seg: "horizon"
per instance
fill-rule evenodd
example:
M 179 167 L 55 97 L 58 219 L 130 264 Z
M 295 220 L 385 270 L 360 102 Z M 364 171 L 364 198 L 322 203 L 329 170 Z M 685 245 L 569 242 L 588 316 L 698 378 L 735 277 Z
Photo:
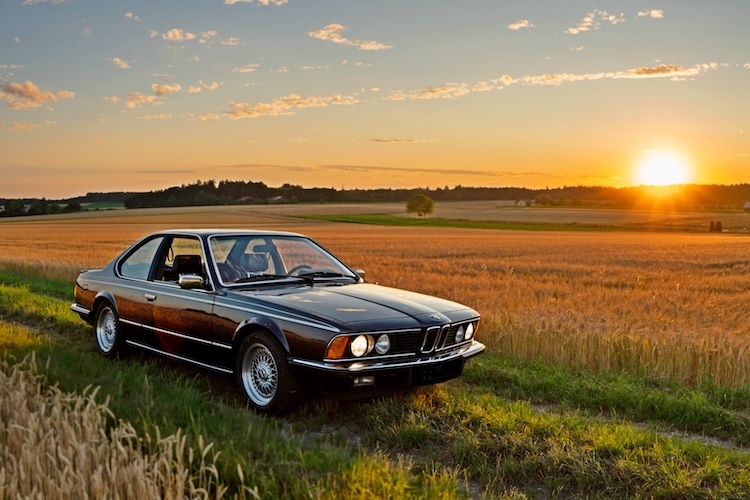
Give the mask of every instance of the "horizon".
M 201 183 L 213 182 L 214 186 L 218 187 L 221 182 L 263 183 L 268 189 L 275 190 L 284 189 L 284 186 L 299 187 L 304 190 L 331 189 L 338 192 L 355 191 L 372 191 L 381 190 L 434 192 L 443 190 L 448 191 L 459 189 L 527 190 L 541 192 L 549 191 L 609 189 L 617 191 L 622 190 L 645 190 L 655 192 L 658 197 L 680 195 L 679 190 L 687 188 L 715 188 L 750 187 L 750 182 L 727 184 L 706 184 L 696 183 L 661 185 L 649 185 L 645 184 L 619 187 L 600 185 L 568 185 L 553 187 L 544 187 L 534 188 L 522 186 L 474 186 L 460 185 L 431 187 L 427 186 L 396 188 L 363 188 L 355 187 L 338 189 L 334 187 L 320 186 L 308 186 L 294 185 L 288 182 L 277 186 L 265 184 L 261 181 L 234 179 L 226 179 L 216 180 L 212 179 L 202 180 L 198 179 L 190 183 L 183 183 L 146 191 L 89 191 L 84 194 L 58 198 L 48 198 L 44 196 L 26 196 L 12 197 L 0 196 L 0 200 L 40 200 L 45 199 L 50 202 L 61 202 L 86 198 L 92 195 L 106 195 L 129 194 L 135 195 L 146 194 L 151 194 L 177 188 L 185 188 Z M 441 202 L 449 202 L 453 200 L 442 200 Z M 470 200 L 455 200 L 464 202 Z M 360 203 L 356 201 L 351 203 Z
M 750 80 L 750 42 L 743 22 L 750 17 L 750 2 L 730 0 L 719 5 L 696 1 L 597 1 L 589 5 L 565 5 L 552 1 L 503 3 L 481 0 L 468 9 L 444 1 L 380 2 L 374 6 L 324 0 L 313 5 L 295 0 L 166 0 L 158 3 L 79 0 L 8 0 L 0 10 L 0 114 L 0 198 L 69 199 L 91 193 L 159 191 L 182 183 L 173 179 L 252 179 L 270 186 L 290 184 L 341 189 L 419 189 L 423 186 L 529 187 L 568 186 L 637 187 L 641 185 L 735 185 L 749 182 L 750 146 L 742 98 Z

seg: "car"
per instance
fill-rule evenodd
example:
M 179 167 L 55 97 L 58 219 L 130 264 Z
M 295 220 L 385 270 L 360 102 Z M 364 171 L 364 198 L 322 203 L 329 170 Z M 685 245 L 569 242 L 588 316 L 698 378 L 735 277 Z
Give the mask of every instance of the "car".
M 475 339 L 481 316 L 471 308 L 452 301 L 366 282 L 361 270 L 354 271 L 319 244 L 302 234 L 278 231 L 183 229 L 155 232 L 138 241 L 102 269 L 82 271 L 75 282 L 75 301 L 70 308 L 93 327 L 97 346 L 102 355 L 116 359 L 128 348 L 140 349 L 234 376 L 252 408 L 261 413 L 283 415 L 299 404 L 306 392 L 317 392 L 334 397 L 364 397 L 444 382 L 461 375 L 466 360 L 483 352 L 485 346 Z

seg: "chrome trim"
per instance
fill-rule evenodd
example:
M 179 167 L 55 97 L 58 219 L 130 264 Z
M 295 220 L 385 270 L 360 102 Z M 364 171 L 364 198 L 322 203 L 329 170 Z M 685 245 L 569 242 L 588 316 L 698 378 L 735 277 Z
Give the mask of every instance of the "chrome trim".
M 84 307 L 76 303 L 72 303 L 74 304 L 71 304 L 70 309 L 74 312 L 79 314 L 88 315 L 91 313 L 91 310 Z
M 193 359 L 166 352 L 132 340 L 126 340 L 126 343 L 142 349 L 172 358 L 187 362 L 209 369 L 223 373 L 230 374 L 235 371 L 221 367 L 200 362 Z
M 474 340 L 470 344 L 462 346 L 458 349 L 452 352 L 433 355 L 428 358 L 418 359 L 406 362 L 398 362 L 388 363 L 384 362 L 368 363 L 369 360 L 358 360 L 350 364 L 338 364 L 293 358 L 289 360 L 291 364 L 304 367 L 317 369 L 329 372 L 358 374 L 364 372 L 406 368 L 410 368 L 453 360 L 462 357 L 466 359 L 480 354 L 485 348 L 484 344 Z
M 232 349 L 232 345 L 204 339 L 197 337 L 185 335 L 180 333 L 162 329 L 148 325 L 143 324 L 120 318 L 120 321 L 126 324 L 158 333 L 184 339 L 213 347 L 218 347 L 230 350 Z

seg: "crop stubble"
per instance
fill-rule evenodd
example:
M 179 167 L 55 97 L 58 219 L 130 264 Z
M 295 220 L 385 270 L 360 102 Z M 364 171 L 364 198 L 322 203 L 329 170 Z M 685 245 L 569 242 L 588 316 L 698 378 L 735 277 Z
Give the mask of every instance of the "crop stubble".
M 479 310 L 483 317 L 479 336 L 493 353 L 539 360 L 597 371 L 624 371 L 649 377 L 672 378 L 692 384 L 711 383 L 738 387 L 750 383 L 748 302 L 750 269 L 746 237 L 710 234 L 690 234 L 492 231 L 464 229 L 381 227 L 292 219 L 272 213 L 239 208 L 219 211 L 129 212 L 122 215 L 6 223 L 0 224 L 0 265 L 17 267 L 72 281 L 79 269 L 102 266 L 139 237 L 157 230 L 176 227 L 223 227 L 264 228 L 303 232 L 319 241 L 353 267 L 366 269 L 368 281 L 432 294 L 463 302 Z

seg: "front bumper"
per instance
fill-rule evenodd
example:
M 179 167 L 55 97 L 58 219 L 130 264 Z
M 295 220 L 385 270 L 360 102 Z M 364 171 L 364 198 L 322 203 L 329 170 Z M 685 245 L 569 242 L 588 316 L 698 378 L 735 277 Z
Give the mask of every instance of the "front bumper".
M 407 369 L 445 362 L 461 358 L 465 360 L 477 355 L 484 351 L 485 345 L 473 339 L 472 342 L 452 350 L 438 353 L 416 359 L 400 360 L 384 360 L 370 361 L 363 359 L 339 363 L 321 362 L 295 358 L 289 359 L 292 365 L 321 370 L 325 372 L 355 375 L 360 375 L 387 370 Z

